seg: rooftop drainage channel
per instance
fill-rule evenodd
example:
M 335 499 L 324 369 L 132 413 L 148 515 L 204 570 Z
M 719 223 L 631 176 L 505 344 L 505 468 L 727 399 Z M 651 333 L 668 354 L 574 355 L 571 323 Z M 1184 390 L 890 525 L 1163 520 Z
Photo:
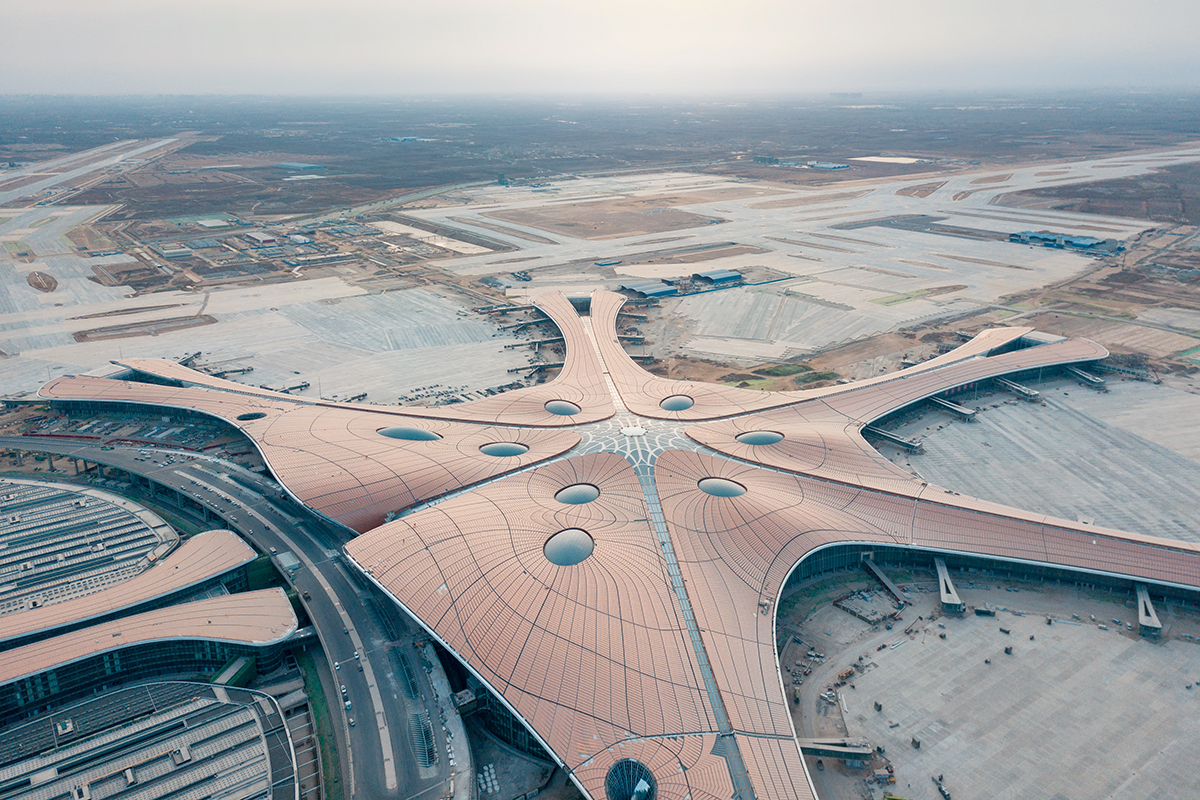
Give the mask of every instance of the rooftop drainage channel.
M 634 468 L 643 492 L 649 512 L 649 518 L 662 550 L 671 582 L 682 612 L 719 731 L 716 752 L 725 759 L 734 790 L 732 797 L 736 800 L 754 800 L 755 794 L 743 760 L 695 620 L 666 526 L 664 517 L 658 497 L 653 472 L 653 456 L 639 448 Z
M 755 800 L 756 796 L 742 757 L 699 632 L 666 526 L 658 496 L 653 471 L 657 453 L 640 440 L 635 446 L 632 462 L 646 501 L 651 525 L 660 545 L 674 592 L 677 597 L 702 676 L 719 732 L 713 752 L 725 759 L 731 778 L 734 800 Z M 581 318 L 585 333 L 590 341 L 601 366 L 603 378 L 618 412 L 628 410 L 612 378 L 597 341 L 590 317 Z
M 580 318 L 585 333 L 592 346 L 601 369 L 602 375 L 615 407 L 618 412 L 629 411 L 611 377 L 608 366 L 598 345 L 590 316 Z

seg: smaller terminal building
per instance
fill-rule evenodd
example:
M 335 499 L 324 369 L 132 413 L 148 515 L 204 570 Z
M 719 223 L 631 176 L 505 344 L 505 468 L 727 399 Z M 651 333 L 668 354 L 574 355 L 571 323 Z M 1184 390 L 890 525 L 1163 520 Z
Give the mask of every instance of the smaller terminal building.
M 1045 247 L 1071 249 L 1086 251 L 1096 251 L 1111 252 L 1123 249 L 1121 243 L 1115 240 L 1105 240 L 1087 236 L 1079 236 L 1043 231 L 1039 232 L 1027 231 L 1010 234 L 1009 241 L 1014 243 L 1027 244 L 1040 244 Z
M 7 724 L 106 688 L 148 677 L 189 674 L 200 676 L 216 673 L 232 660 L 242 657 L 254 658 L 261 672 L 278 668 L 290 637 L 297 632 L 298 620 L 285 591 L 275 588 L 222 596 L 163 608 L 107 622 L 6 651 L 0 659 L 0 724 Z

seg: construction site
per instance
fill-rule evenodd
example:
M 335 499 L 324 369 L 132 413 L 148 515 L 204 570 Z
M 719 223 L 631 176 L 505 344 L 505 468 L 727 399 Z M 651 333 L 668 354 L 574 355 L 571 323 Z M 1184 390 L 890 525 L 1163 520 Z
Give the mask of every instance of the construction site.
M 1188 765 L 1200 679 L 1195 658 L 1200 639 L 1200 608 L 1155 598 L 1153 624 L 1138 616 L 1139 593 L 1044 578 L 1006 567 L 970 566 L 946 571 L 956 603 L 946 603 L 934 563 L 880 563 L 899 598 L 863 566 L 848 567 L 842 578 L 819 579 L 784 589 L 790 613 L 779 612 L 780 663 L 793 708 L 793 717 L 818 796 L 840 800 L 955 797 L 964 800 L 1010 795 L 1067 798 L 1118 796 L 1133 774 L 1151 797 L 1176 797 L 1193 779 Z M 863 618 L 866 607 L 883 616 Z
M 259 640 L 152 648 L 160 617 L 76 614 L 60 639 L 92 659 L 63 667 L 33 631 L 18 630 L 5 725 L 34 742 L 60 737 L 60 776 L 19 746 L 1 766 L 43 796 L 217 790 L 228 797 L 375 793 L 466 799 L 636 795 L 731 796 L 888 800 L 1193 796 L 1200 611 L 1193 592 L 1200 429 L 1184 422 L 1200 416 L 1200 222 L 1194 214 L 1200 148 L 1179 136 L 1122 148 L 1098 134 L 1074 145 L 1055 134 L 1035 151 L 1010 143 L 990 154 L 864 145 L 658 159 L 643 169 L 619 146 L 600 154 L 530 144 L 517 170 L 449 122 L 411 137 L 376 131 L 362 156 L 329 132 L 152 135 L 10 165 L 0 176 L 0 419 L 6 536 L 35 543 L 6 554 L 0 620 L 149 579 L 218 526 L 242 562 L 223 580 L 184 598 L 233 619 L 267 609 Z M 69 722 L 102 737 L 147 732 L 126 760 L 75 753 Z M 80 703 L 104 669 L 175 681 Z M 569 599 L 576 628 L 502 593 Z M 534 644 L 463 612 L 461 628 L 439 603 L 492 610 Z M 128 637 L 124 668 L 98 645 Z M 413 153 L 411 174 L 391 178 L 398 149 Z M 544 523 L 578 517 L 543 543 Z M 654 657 L 619 649 L 644 640 Z M 570 531 L 565 556 L 548 545 Z M 192 671 L 214 685 L 178 683 Z M 452 143 L 462 163 L 435 153 Z

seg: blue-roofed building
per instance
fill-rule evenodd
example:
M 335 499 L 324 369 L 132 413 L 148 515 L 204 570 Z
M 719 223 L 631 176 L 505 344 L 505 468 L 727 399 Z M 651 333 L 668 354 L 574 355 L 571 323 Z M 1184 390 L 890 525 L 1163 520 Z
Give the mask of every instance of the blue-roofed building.
M 1096 249 L 1109 244 L 1109 241 L 1087 236 L 1076 236 L 1044 231 L 1039 232 L 1027 231 L 1010 234 L 1008 241 L 1016 243 L 1031 244 L 1040 243 L 1046 247 L 1072 248 L 1086 250 Z M 1113 243 L 1112 249 L 1120 249 L 1119 243 Z
M 1082 251 L 1113 252 L 1121 252 L 1124 247 L 1123 243 L 1114 239 L 1097 239 L 1093 236 L 1071 236 L 1067 234 L 1057 234 L 1047 230 L 1022 230 L 1020 234 L 1008 234 L 1008 241 L 1018 243 L 1022 245 L 1041 245 L 1045 247 L 1054 247 L 1078 249 Z
M 182 244 L 186 247 L 193 250 L 218 248 L 222 246 L 219 240 L 205 238 L 207 239 L 196 239 L 185 242 Z
M 620 284 L 621 289 L 640 297 L 651 298 L 677 295 L 678 291 L 676 287 L 668 285 L 661 281 L 651 280 L 636 280 Z
M 736 285 L 742 283 L 744 276 L 740 273 L 735 271 L 724 269 L 716 269 L 703 272 L 693 273 L 692 278 L 693 282 L 715 286 L 723 287 Z

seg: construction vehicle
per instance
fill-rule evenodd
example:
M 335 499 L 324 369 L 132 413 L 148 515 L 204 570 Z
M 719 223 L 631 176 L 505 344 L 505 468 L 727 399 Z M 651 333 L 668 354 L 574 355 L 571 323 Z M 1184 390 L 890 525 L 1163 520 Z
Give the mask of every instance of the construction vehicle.
M 851 677 L 855 674 L 855 669 L 852 667 L 840 672 L 838 676 L 839 680 L 844 681 Z

